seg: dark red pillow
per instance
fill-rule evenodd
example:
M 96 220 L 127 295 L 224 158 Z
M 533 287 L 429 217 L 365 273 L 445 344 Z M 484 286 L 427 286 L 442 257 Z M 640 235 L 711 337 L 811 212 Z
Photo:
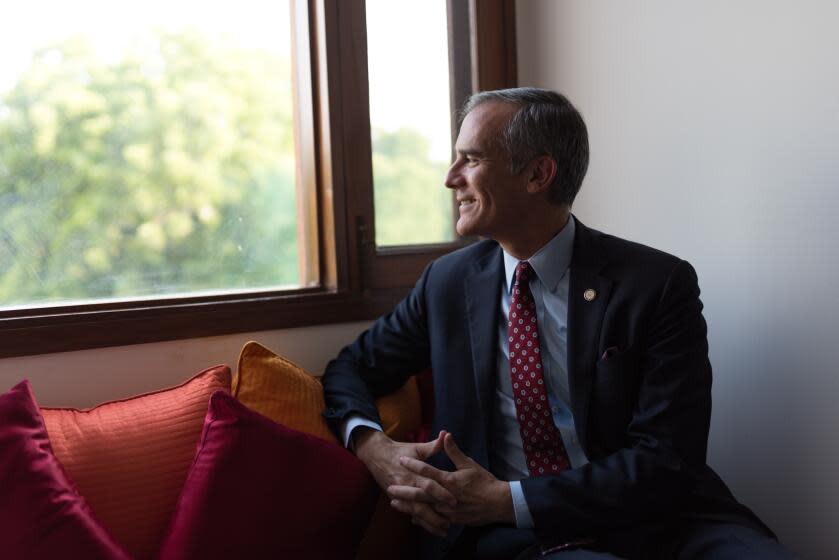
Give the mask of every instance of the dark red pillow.
M 248 408 L 223 391 L 212 394 L 198 450 L 175 510 L 168 533 L 161 548 L 161 559 L 203 558 L 266 558 L 349 559 L 353 557 L 373 510 L 377 493 L 375 483 L 365 466 L 341 446 L 280 425 Z
M 127 555 L 93 516 L 88 505 L 69 480 L 53 454 L 42 417 L 28 381 L 23 381 L 0 397 L 0 554 L 5 558 L 45 559 L 64 558 L 107 559 L 128 559 Z

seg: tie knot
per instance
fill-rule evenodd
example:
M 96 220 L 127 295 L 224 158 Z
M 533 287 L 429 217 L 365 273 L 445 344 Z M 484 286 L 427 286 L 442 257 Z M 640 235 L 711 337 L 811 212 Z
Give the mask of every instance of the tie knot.
M 533 272 L 533 269 L 527 261 L 520 261 L 517 266 L 516 270 L 517 282 L 520 283 L 527 283 L 531 277 Z

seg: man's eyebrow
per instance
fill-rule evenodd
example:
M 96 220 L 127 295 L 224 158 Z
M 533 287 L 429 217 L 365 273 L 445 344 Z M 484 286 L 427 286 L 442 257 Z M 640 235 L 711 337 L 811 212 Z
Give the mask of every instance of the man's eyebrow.
M 462 156 L 480 156 L 484 155 L 484 152 L 476 148 L 468 148 L 464 149 L 456 149 L 457 153 Z

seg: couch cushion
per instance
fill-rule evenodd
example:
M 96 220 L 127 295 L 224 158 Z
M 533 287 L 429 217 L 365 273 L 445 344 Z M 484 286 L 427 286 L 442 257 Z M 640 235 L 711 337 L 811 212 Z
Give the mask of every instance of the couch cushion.
M 102 523 L 133 557 L 142 559 L 155 557 L 195 452 L 211 394 L 219 389 L 230 390 L 231 374 L 227 366 L 218 366 L 203 371 L 179 386 L 122 400 L 108 402 L 86 410 L 59 408 L 43 408 L 42 412 L 55 454 Z
M 337 441 L 322 415 L 325 405 L 322 387 L 318 379 L 286 358 L 275 353 L 258 343 L 253 341 L 246 343 L 240 354 L 238 370 L 234 379 L 232 394 L 248 407 L 286 426 L 332 441 Z M 419 429 L 422 420 L 419 391 L 416 379 L 411 377 L 399 391 L 376 401 L 385 432 L 394 439 L 402 440 L 409 434 Z
M 256 342 L 250 341 L 242 348 L 238 363 L 238 369 L 233 381 L 232 394 L 249 408 L 264 415 L 285 426 L 317 436 L 332 442 L 337 442 L 321 413 L 325 408 L 323 392 L 320 382 L 314 377 L 288 359 L 278 355 Z
M 318 379 L 290 361 L 252 340 L 244 346 L 239 357 L 239 367 L 233 383 L 233 393 L 243 404 L 281 424 L 334 442 L 338 439 L 329 430 L 322 415 L 325 405 L 322 387 Z M 390 508 L 388 496 L 382 493 L 359 549 L 358 559 L 371 559 L 404 557 L 406 543 L 410 543 L 413 531 L 409 517 Z M 412 440 L 418 434 L 428 432 L 421 429 L 422 417 L 419 386 L 415 377 L 411 377 L 400 390 L 376 401 L 385 433 L 395 440 Z
M 168 534 L 161 548 L 161 559 L 203 558 L 300 558 L 323 559 L 352 558 L 367 523 L 376 497 L 375 482 L 362 463 L 341 446 L 278 424 L 255 412 L 225 393 L 219 392 L 212 396 L 198 450 L 177 505 Z
M 47 559 L 67 557 L 70 550 L 77 558 L 103 559 L 120 559 L 129 557 L 94 518 L 85 500 L 75 489 L 53 454 L 42 417 L 27 381 L 23 381 L 8 392 L 0 396 L 0 502 L 0 550 L 5 558 Z

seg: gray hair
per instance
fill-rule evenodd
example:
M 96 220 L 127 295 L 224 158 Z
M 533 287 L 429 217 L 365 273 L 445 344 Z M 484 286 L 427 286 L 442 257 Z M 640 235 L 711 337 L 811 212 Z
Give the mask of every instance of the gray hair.
M 511 173 L 520 173 L 534 158 L 544 155 L 550 156 L 557 162 L 557 174 L 549 189 L 549 198 L 553 203 L 571 205 L 579 190 L 588 167 L 589 159 L 589 149 L 587 129 L 581 115 L 565 96 L 553 91 L 529 87 L 480 92 L 472 95 L 465 104 L 460 115 L 460 121 L 478 105 L 489 102 L 502 102 L 516 105 L 519 109 L 511 116 L 496 141 L 508 158 Z

